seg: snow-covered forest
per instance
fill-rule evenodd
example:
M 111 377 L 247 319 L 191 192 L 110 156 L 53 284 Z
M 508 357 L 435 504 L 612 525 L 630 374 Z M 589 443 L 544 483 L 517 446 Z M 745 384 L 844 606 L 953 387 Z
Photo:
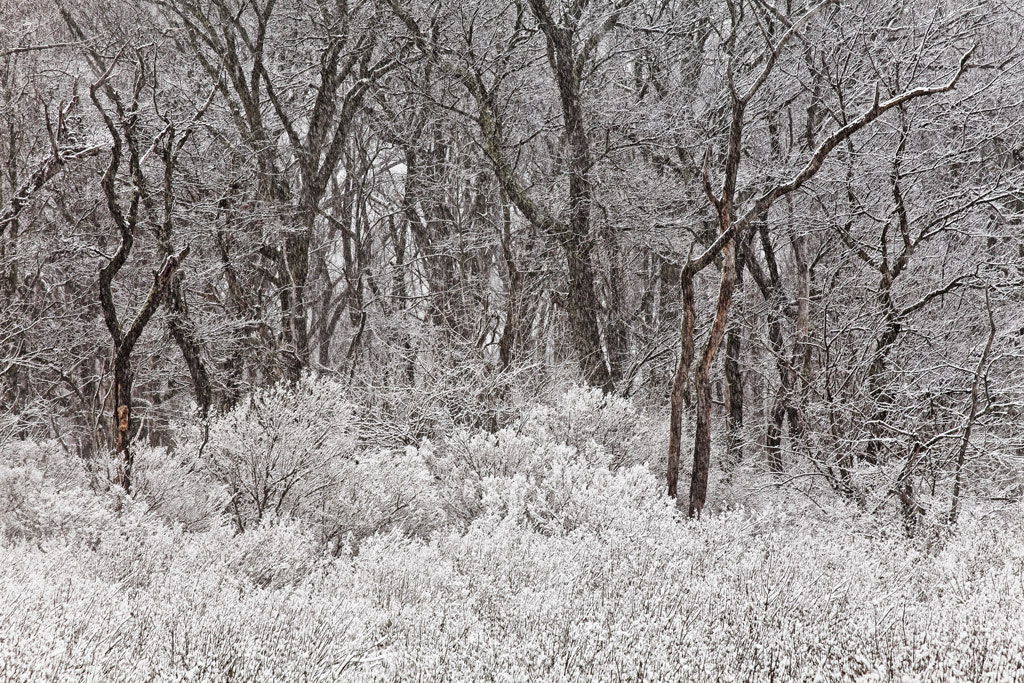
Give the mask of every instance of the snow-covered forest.
M 1016 0 L 168 0 L 0 0 L 0 679 L 24 681 L 643 680 L 1024 680 L 1024 11 Z

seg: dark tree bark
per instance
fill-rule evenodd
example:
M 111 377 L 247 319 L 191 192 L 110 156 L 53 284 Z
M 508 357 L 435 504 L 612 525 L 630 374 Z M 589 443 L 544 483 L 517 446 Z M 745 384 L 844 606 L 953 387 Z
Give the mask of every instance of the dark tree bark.
M 710 374 L 715 355 L 723 339 L 736 283 L 736 257 L 734 240 L 728 240 L 722 250 L 723 261 L 717 306 L 709 337 L 695 372 L 694 384 L 696 401 L 694 456 L 690 492 L 689 515 L 699 517 L 706 502 L 706 497 L 710 462 L 711 440 L 712 387 Z M 732 222 L 728 219 L 723 219 L 727 227 Z
M 131 357 L 135 346 L 144 329 L 157 309 L 177 270 L 189 251 L 188 246 L 176 255 L 167 256 L 160 270 L 154 276 L 154 281 L 144 302 L 127 330 L 122 331 L 117 321 L 110 293 L 111 281 L 117 270 L 106 267 L 101 270 L 100 280 L 101 298 L 105 318 L 114 320 L 114 327 L 111 331 L 114 348 L 113 366 L 114 376 L 113 394 L 114 400 L 113 416 L 114 420 L 115 450 L 118 456 L 118 468 L 114 482 L 130 494 L 132 482 L 133 454 L 131 447 L 132 411 L 132 392 L 134 380 Z M 111 261 L 108 266 L 116 262 Z
M 507 154 L 497 91 L 501 77 L 488 86 L 483 71 L 477 66 L 469 68 L 447 62 L 437 49 L 432 38 L 397 0 L 390 0 L 391 8 L 409 30 L 421 53 L 455 77 L 475 99 L 484 153 L 491 163 L 497 180 L 516 209 L 538 230 L 555 238 L 566 257 L 566 296 L 564 301 L 575 350 L 583 377 L 588 384 L 612 391 L 616 380 L 602 347 L 599 320 L 601 305 L 595 289 L 591 221 L 593 194 L 591 183 L 592 159 L 581 88 L 584 71 L 593 61 L 596 51 L 604 37 L 617 26 L 622 10 L 629 4 L 628 0 L 615 5 L 601 24 L 582 40 L 580 19 L 587 3 L 581 1 L 556 21 L 546 0 L 529 0 L 529 7 L 546 42 L 548 59 L 559 95 L 568 171 L 567 216 L 563 219 L 536 202 L 520 179 Z M 620 345 L 622 335 L 612 334 L 608 356 L 621 357 Z M 522 32 L 523 28 L 518 22 L 515 31 Z
M 742 460 L 743 452 L 744 381 L 740 362 L 742 350 L 742 328 L 739 320 L 733 320 L 728 329 L 726 344 L 726 352 L 723 367 L 726 384 L 726 410 L 727 450 L 730 461 L 734 464 Z M 736 263 L 735 290 L 742 292 L 746 262 L 752 239 L 753 231 L 748 230 L 738 244 L 735 258 Z
M 197 406 L 203 419 L 208 417 L 213 398 L 213 391 L 210 373 L 202 356 L 202 345 L 196 333 L 195 326 L 190 316 L 182 284 L 181 272 L 172 273 L 165 287 L 168 310 L 168 329 L 180 351 L 188 369 Z M 164 165 L 162 218 L 157 234 L 161 255 L 164 259 L 175 258 L 172 244 L 174 197 L 174 177 L 179 153 L 191 135 L 191 128 L 178 138 L 173 124 L 169 124 L 165 132 L 165 142 L 160 152 Z M 204 106 L 194 118 L 200 118 L 205 110 Z
M 684 407 L 690 405 L 689 376 L 694 356 L 695 308 L 693 280 L 696 268 L 692 259 L 688 258 L 680 273 L 682 310 L 680 335 L 682 347 L 673 381 L 671 395 L 669 449 L 667 471 L 668 495 L 673 498 L 677 497 L 678 480 Z
M 182 287 L 181 274 L 177 273 L 171 280 L 167 294 L 169 312 L 168 327 L 172 337 L 179 348 L 189 373 L 197 406 L 203 419 L 208 417 L 213 400 L 213 389 L 210 373 L 202 356 L 202 347 L 196 336 L 193 322 L 190 317 Z
M 315 72 L 312 98 L 286 96 L 293 84 L 278 81 L 266 53 L 267 31 L 276 8 L 275 0 L 249 3 L 239 9 L 222 0 L 207 4 L 188 0 L 156 0 L 179 21 L 191 53 L 217 88 L 217 95 L 228 103 L 238 135 L 253 151 L 263 195 L 273 204 L 286 228 L 277 245 L 266 245 L 263 252 L 276 266 L 281 322 L 280 364 L 287 379 L 294 382 L 310 363 L 309 290 L 310 256 L 321 203 L 338 168 L 354 122 L 372 85 L 400 63 L 394 54 L 376 55 L 380 34 L 373 21 L 359 34 L 349 31 L 356 23 L 349 14 L 359 10 L 338 4 L 336 14 L 325 13 L 322 20 L 336 27 L 325 37 Z M 288 140 L 285 147 L 276 142 L 282 135 Z

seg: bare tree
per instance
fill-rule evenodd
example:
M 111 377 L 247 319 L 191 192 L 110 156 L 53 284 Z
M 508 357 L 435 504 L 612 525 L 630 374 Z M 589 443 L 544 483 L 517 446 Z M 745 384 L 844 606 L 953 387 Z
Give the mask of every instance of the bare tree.
M 747 106 L 770 77 L 786 45 L 826 3 L 819 3 L 792 20 L 784 17 L 779 18 L 787 28 L 779 39 L 772 41 L 768 32 L 762 67 L 754 75 L 752 83 L 743 90 L 737 85 L 734 66 L 735 53 L 730 54 L 727 70 L 731 115 L 722 190 L 715 193 L 710 176 L 711 153 L 705 155 L 704 178 L 705 190 L 718 216 L 719 234 L 715 241 L 698 255 L 687 260 L 683 268 L 684 321 L 682 330 L 683 350 L 674 382 L 668 475 L 669 495 L 676 496 L 680 437 L 672 434 L 681 428 L 682 394 L 693 359 L 692 296 L 688 296 L 693 276 L 709 265 L 721 253 L 722 269 L 714 319 L 707 342 L 696 366 L 694 380 L 696 399 L 696 432 L 694 444 L 694 462 L 690 489 L 689 514 L 698 517 L 705 504 L 710 460 L 712 403 L 710 373 L 715 356 L 724 336 L 736 282 L 736 244 L 752 226 L 777 200 L 798 190 L 814 176 L 834 149 L 851 136 L 877 119 L 886 112 L 911 100 L 952 90 L 967 68 L 971 52 L 964 54 L 954 72 L 943 85 L 915 87 L 883 100 L 877 85 L 871 106 L 824 138 L 801 169 L 788 181 L 776 184 L 755 198 L 752 206 L 739 216 L 736 212 L 737 186 Z M 731 32 L 723 42 L 727 52 L 735 50 L 739 18 L 737 8 L 732 7 L 730 14 Z M 768 15 L 761 19 L 757 9 L 750 8 L 756 21 L 768 21 Z
M 593 253 L 595 237 L 592 227 L 593 200 L 591 134 L 583 98 L 584 82 L 597 57 L 598 47 L 617 26 L 629 2 L 619 2 L 604 11 L 579 1 L 561 13 L 544 0 L 530 0 L 528 8 L 520 4 L 503 13 L 499 20 L 513 25 L 502 46 L 472 44 L 474 27 L 470 24 L 466 38 L 471 42 L 469 55 L 446 55 L 435 37 L 428 34 L 412 11 L 393 1 L 391 6 L 409 30 L 422 54 L 451 74 L 473 98 L 484 152 L 506 197 L 537 230 L 556 239 L 564 253 L 566 272 L 564 304 L 580 369 L 588 383 L 610 391 L 621 374 L 625 341 L 620 330 L 602 336 L 599 314 L 602 308 L 596 292 Z M 566 151 L 566 191 L 564 212 L 533 195 L 515 162 L 516 149 L 507 136 L 503 103 L 503 86 L 520 60 L 519 47 L 528 43 L 534 30 L 526 23 L 531 16 L 544 39 L 545 53 L 558 96 L 562 137 Z M 601 341 L 610 348 L 606 354 Z
M 207 4 L 183 0 L 156 1 L 176 33 L 180 52 L 196 60 L 216 88 L 243 145 L 249 146 L 255 156 L 262 196 L 274 207 L 283 226 L 279 244 L 265 244 L 260 252 L 274 263 L 281 315 L 282 363 L 287 376 L 294 380 L 310 363 L 309 300 L 310 255 L 325 198 L 342 161 L 357 116 L 371 88 L 400 62 L 401 45 L 392 50 L 381 31 L 388 25 L 371 6 L 321 6 L 304 27 L 302 44 L 279 69 L 273 62 L 274 53 L 268 53 L 268 42 L 276 44 L 277 32 L 290 30 L 276 0 L 238 4 L 225 0 Z M 313 62 L 317 81 L 308 97 L 303 64 L 310 53 L 315 55 Z M 287 139 L 285 146 L 278 143 L 279 132 Z
M 113 417 L 115 449 L 119 459 L 115 482 L 127 492 L 131 492 L 133 455 L 131 450 L 133 386 L 132 354 L 140 337 L 159 306 L 179 267 L 189 252 L 188 245 L 176 254 L 168 254 L 159 269 L 153 275 L 153 282 L 143 302 L 127 325 L 123 324 L 114 300 L 112 284 L 131 254 L 139 230 L 140 210 L 145 184 L 142 166 L 143 151 L 140 146 L 137 127 L 137 113 L 146 83 L 146 66 L 140 54 L 130 100 L 127 104 L 108 81 L 119 59 L 113 59 L 108 67 L 90 87 L 90 96 L 111 137 L 110 160 L 101 182 L 107 209 L 120 238 L 116 250 L 99 271 L 99 296 L 104 320 L 113 344 Z M 123 199 L 117 187 L 118 176 L 125 153 L 127 157 L 130 186 L 127 199 Z M 117 118 L 116 122 L 100 99 L 101 90 L 112 104 Z

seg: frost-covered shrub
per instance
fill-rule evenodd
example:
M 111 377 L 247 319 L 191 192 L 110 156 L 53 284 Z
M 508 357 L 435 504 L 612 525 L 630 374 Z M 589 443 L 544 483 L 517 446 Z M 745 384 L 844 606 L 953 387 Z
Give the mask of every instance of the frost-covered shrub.
M 168 450 L 160 447 L 139 447 L 135 453 L 133 479 L 133 497 L 137 500 L 144 500 L 152 513 L 169 523 L 181 525 L 186 531 L 199 531 L 208 529 L 223 514 L 229 498 L 225 485 L 214 480 L 196 461 L 194 453 L 187 449 Z
M 38 540 L 54 538 L 92 542 L 111 519 L 110 502 L 92 489 L 83 463 L 75 457 L 67 454 L 55 442 L 8 441 L 0 452 L 0 534 L 7 539 Z
M 594 501 L 621 495 L 612 491 L 630 481 L 632 486 L 643 477 L 643 468 L 657 450 L 650 418 L 644 416 L 630 400 L 603 395 L 599 390 L 573 388 L 550 402 L 533 407 L 516 424 L 493 432 L 459 430 L 440 443 L 423 442 L 418 450 L 438 481 L 438 495 L 451 518 L 465 524 L 484 514 L 506 514 L 533 519 L 536 524 L 563 528 L 575 524 L 569 518 L 582 515 L 582 509 L 597 511 Z M 655 500 L 654 488 L 645 483 L 642 499 Z M 620 470 L 630 473 L 618 478 L 611 474 Z M 637 500 L 631 493 L 625 498 Z
M 284 385 L 255 391 L 227 414 L 213 421 L 202 457 L 208 472 L 228 487 L 231 511 L 238 528 L 244 529 L 267 516 L 290 514 L 301 515 L 307 508 L 319 506 L 336 488 L 341 476 L 339 470 L 341 463 L 355 455 L 357 438 L 352 406 L 345 401 L 342 389 L 336 384 L 307 377 L 293 387 Z
M 631 524 L 647 524 L 652 517 L 668 521 L 674 516 L 674 506 L 660 494 L 660 486 L 649 470 L 641 465 L 614 471 L 593 466 L 570 451 L 565 451 L 537 477 L 518 476 L 508 479 L 491 478 L 484 480 L 482 504 L 484 517 L 493 517 L 528 525 L 546 534 L 562 534 L 580 530 L 594 533 Z
M 657 479 L 640 468 L 593 468 L 566 446 L 567 462 L 549 470 L 550 484 L 518 476 L 489 478 L 485 513 L 462 530 L 444 529 L 420 539 L 395 531 L 366 538 L 357 554 L 331 559 L 319 554 L 314 530 L 293 519 L 268 520 L 240 534 L 223 525 L 196 534 L 170 527 L 130 500 L 91 548 L 52 539 L 42 550 L 35 542 L 0 544 L 0 678 L 7 680 L 341 680 L 618 680 L 1019 680 L 1024 674 L 1024 508 L 990 511 L 966 503 L 959 526 L 939 544 L 925 545 L 867 516 L 794 502 L 708 515 L 698 523 L 682 519 L 659 497 L 648 496 Z M 534 495 L 545 487 L 563 497 L 549 504 Z
M 659 473 L 615 455 L 617 449 L 642 449 L 643 430 L 630 431 L 630 406 L 586 391 L 536 408 L 505 429 L 452 431 L 444 438 L 400 451 L 362 444 L 349 411 L 326 409 L 306 424 L 340 428 L 353 445 L 326 459 L 329 485 L 286 500 L 286 515 L 268 510 L 239 533 L 236 523 L 213 513 L 205 524 L 187 525 L 188 505 L 203 506 L 213 469 L 192 470 L 188 437 L 181 453 L 139 448 L 135 494 L 112 506 L 89 486 L 90 473 L 51 445 L 24 444 L 3 451 L 3 495 L 40 490 L 75 507 L 69 533 L 38 533 L 61 522 L 38 514 L 53 507 L 51 497 L 20 498 L 10 509 L 35 511 L 34 531 L 8 535 L 0 547 L 0 678 L 14 680 L 368 680 L 1011 680 L 1024 679 L 1024 508 L 987 508 L 967 493 L 955 529 L 929 523 L 911 540 L 884 515 L 822 497 L 784 497 L 773 485 L 697 522 L 683 518 L 662 494 Z M 241 443 L 259 443 L 261 417 L 246 417 L 236 440 L 225 427 L 210 443 L 242 459 Z M 295 397 L 277 396 L 263 412 L 294 417 L 323 387 L 307 387 Z M 273 429 L 267 442 L 304 443 L 291 425 Z M 80 516 L 92 500 L 102 513 L 92 522 Z M 20 512 L 0 517 L 2 523 L 30 519 Z M 322 552 L 326 540 L 336 556 Z
M 359 669 L 364 658 L 374 661 L 380 613 L 351 586 L 351 574 L 343 564 L 325 566 L 323 571 L 307 571 L 316 546 L 294 523 L 272 524 L 238 536 L 221 526 L 198 534 L 169 529 L 157 534 L 142 529 L 134 511 L 128 511 L 126 532 L 161 560 L 146 577 L 115 572 L 129 556 L 124 545 L 102 543 L 85 553 L 77 546 L 51 546 L 44 553 L 31 544 L 0 546 L 0 614 L 0 680 L 18 681 L 100 680 L 105 681 L 225 681 L 338 680 L 342 675 Z
M 1019 554 L 1006 551 L 1021 544 L 1019 518 L 996 531 L 970 527 L 963 546 L 953 545 L 936 558 L 918 552 L 896 533 L 890 538 L 864 534 L 857 523 L 792 509 L 750 514 L 742 510 L 708 518 L 697 524 L 648 518 L 648 523 L 550 536 L 528 525 L 477 521 L 466 534 L 439 535 L 427 545 L 396 539 L 373 539 L 355 563 L 357 576 L 387 612 L 394 650 L 379 678 L 414 679 L 612 680 L 629 671 L 650 680 L 1016 680 L 1024 670 L 1019 602 L 1023 598 Z M 980 539 L 981 559 L 965 574 Z M 987 561 L 1002 554 L 1005 562 Z
M 239 536 L 231 543 L 226 545 L 226 565 L 235 573 L 248 579 L 256 587 L 277 589 L 302 582 L 318 565 L 321 556 L 317 542 L 304 526 L 297 520 L 268 518 Z
M 122 585 L 126 588 L 144 588 L 150 585 L 153 578 L 165 573 L 175 561 L 179 542 L 183 536 L 183 530 L 170 527 L 157 517 L 147 513 L 145 502 L 128 500 L 123 500 L 120 512 L 102 529 L 94 543 L 89 546 L 93 561 L 90 565 L 92 575 Z
M 385 449 L 361 444 L 361 420 L 355 407 L 346 401 L 343 387 L 331 381 L 306 378 L 296 386 L 258 391 L 225 416 L 214 421 L 201 460 L 208 474 L 228 487 L 228 512 L 238 529 L 246 530 L 268 517 L 291 516 L 302 520 L 335 553 L 354 548 L 366 536 L 396 528 L 409 533 L 426 533 L 443 519 L 433 489 L 433 479 L 417 449 Z M 218 500 L 209 493 L 201 502 Z
M 329 495 L 324 496 L 321 508 L 309 510 L 306 518 L 335 554 L 355 549 L 359 541 L 375 534 L 395 529 L 408 534 L 422 535 L 439 526 L 444 520 L 432 477 L 418 449 L 409 448 L 396 451 L 364 451 L 337 464 L 337 480 Z
M 631 400 L 613 395 L 606 395 L 599 389 L 587 387 L 573 387 L 557 397 L 554 401 L 536 406 L 526 414 L 516 431 L 539 439 L 572 446 L 592 461 L 603 460 L 611 467 L 624 467 L 641 463 L 650 463 L 660 458 L 665 449 L 661 445 L 661 436 L 665 430 Z
M 80 488 L 61 489 L 48 482 L 43 473 L 30 467 L 11 467 L 0 464 L 0 524 L 3 536 L 9 539 L 44 539 L 53 537 L 72 538 L 86 540 L 94 538 L 109 520 L 111 515 L 107 501 L 89 490 Z
M 438 447 L 426 441 L 416 451 L 438 479 L 438 495 L 449 517 L 462 523 L 468 523 L 483 513 L 485 509 L 483 501 L 486 481 L 497 479 L 501 482 L 510 482 L 517 477 L 534 478 L 542 476 L 551 461 L 566 457 L 566 453 L 575 454 L 575 449 L 506 428 L 495 433 L 462 431 L 454 434 Z

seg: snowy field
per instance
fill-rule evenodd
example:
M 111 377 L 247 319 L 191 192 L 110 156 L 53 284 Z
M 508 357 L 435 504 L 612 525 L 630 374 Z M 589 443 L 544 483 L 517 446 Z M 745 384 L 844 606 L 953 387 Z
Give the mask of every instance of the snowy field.
M 62 456 L 58 444 L 8 443 L 0 476 L 4 542 L 0 555 L 0 678 L 25 681 L 312 680 L 1014 680 L 1024 676 L 1024 510 L 1018 506 L 999 510 L 970 501 L 955 530 L 942 524 L 939 498 L 912 538 L 907 538 L 896 504 L 880 494 L 867 511 L 819 490 L 785 504 L 766 474 L 741 466 L 727 481 L 712 477 L 719 498 L 748 501 L 711 511 L 699 523 L 685 519 L 663 495 L 661 481 L 644 458 L 658 459 L 651 425 L 628 401 L 601 398 L 599 392 L 573 391 L 549 406 L 534 408 L 514 430 L 455 434 L 450 440 L 403 450 L 364 452 L 352 423 L 335 423 L 334 464 L 347 469 L 345 479 L 296 482 L 277 514 L 258 519 L 255 505 L 230 505 L 209 473 L 269 434 L 255 407 L 224 421 L 234 433 L 213 431 L 201 457 L 151 448 L 138 454 L 139 492 L 129 501 L 95 489 L 92 476 Z M 281 421 L 268 457 L 245 473 L 271 488 L 310 425 L 291 419 L 305 403 L 278 395 L 267 402 Z

